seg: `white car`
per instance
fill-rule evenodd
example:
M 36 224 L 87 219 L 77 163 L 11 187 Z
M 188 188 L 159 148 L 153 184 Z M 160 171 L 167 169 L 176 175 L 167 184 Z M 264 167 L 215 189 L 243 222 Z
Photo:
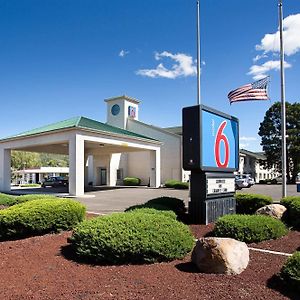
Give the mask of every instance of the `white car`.
M 250 187 L 254 185 L 255 183 L 254 179 L 252 178 L 250 174 L 243 174 L 239 176 L 241 176 L 248 181 L 248 186 L 246 187 Z
M 240 176 L 242 175 L 236 175 L 235 178 L 235 188 L 236 190 L 240 190 L 240 189 L 248 187 L 249 184 L 247 179 L 246 179 L 242 177 Z

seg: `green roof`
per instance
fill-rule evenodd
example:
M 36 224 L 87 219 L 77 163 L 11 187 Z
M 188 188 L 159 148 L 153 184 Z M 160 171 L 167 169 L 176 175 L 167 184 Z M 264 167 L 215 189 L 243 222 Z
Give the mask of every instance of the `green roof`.
M 45 133 L 53 131 L 65 129 L 70 128 L 89 129 L 100 132 L 112 133 L 129 137 L 141 138 L 146 139 L 153 141 L 158 141 L 154 139 L 143 135 L 142 135 L 123 129 L 113 126 L 94 120 L 85 117 L 79 116 L 66 120 L 55 123 L 41 127 L 28 131 L 2 139 L 3 140 L 21 137 L 31 136 L 37 134 Z

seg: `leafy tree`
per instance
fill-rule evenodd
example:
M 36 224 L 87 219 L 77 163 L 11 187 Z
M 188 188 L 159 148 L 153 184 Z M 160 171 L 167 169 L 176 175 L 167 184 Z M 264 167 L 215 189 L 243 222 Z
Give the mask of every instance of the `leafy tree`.
M 68 165 L 68 157 L 65 155 L 38 153 L 19 151 L 12 151 L 11 160 L 11 165 L 12 169 L 17 170 L 21 170 L 25 169 L 45 166 L 54 167 L 67 167 Z
M 38 153 L 27 152 L 21 151 L 12 151 L 11 158 L 11 167 L 15 170 L 21 170 L 27 168 L 34 168 L 40 166 L 40 158 Z
M 67 167 L 68 165 L 68 156 L 66 155 L 54 154 L 40 153 L 41 166 L 58 167 Z
M 263 122 L 261 122 L 258 134 L 261 136 L 261 144 L 266 155 L 266 161 L 261 162 L 268 168 L 275 167 L 280 173 L 281 171 L 281 102 L 275 102 L 266 113 Z M 286 131 L 287 139 L 286 137 L 287 150 L 287 174 L 288 180 L 295 181 L 297 174 L 300 170 L 300 103 L 293 103 L 293 104 L 286 102 Z M 291 173 L 292 177 L 289 177 Z

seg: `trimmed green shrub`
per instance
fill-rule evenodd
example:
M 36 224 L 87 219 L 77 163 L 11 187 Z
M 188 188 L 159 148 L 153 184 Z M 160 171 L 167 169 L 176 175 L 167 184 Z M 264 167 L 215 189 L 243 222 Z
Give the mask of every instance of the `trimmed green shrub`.
M 188 189 L 189 187 L 189 183 L 187 182 L 182 182 L 177 180 L 171 179 L 172 180 L 167 180 L 164 185 L 164 186 L 168 188 L 181 189 Z
M 34 200 L 19 204 L 0 211 L 0 240 L 38 235 L 50 232 L 55 232 L 72 228 L 84 219 L 85 215 L 85 207 L 81 204 L 72 200 L 62 199 L 45 199 L 43 200 Z
M 298 196 L 289 196 L 289 197 L 282 198 L 280 203 L 286 207 L 287 208 L 287 212 L 284 217 L 284 221 L 289 225 L 295 228 L 296 229 L 300 229 L 300 197 Z
M 178 180 L 172 179 L 168 180 L 167 180 L 164 185 L 165 187 L 170 188 L 174 188 L 174 186 L 177 182 L 178 184 Z
M 132 210 L 141 209 L 146 209 L 144 208 L 154 209 L 160 211 L 167 211 L 171 210 L 167 207 L 159 204 L 153 204 L 146 202 L 147 203 L 139 204 L 131 206 L 125 210 L 125 212 L 134 211 Z
M 228 237 L 242 241 L 247 243 L 258 242 L 266 240 L 275 239 L 287 234 L 288 231 L 285 225 L 280 221 L 276 219 L 272 218 L 268 216 L 258 215 L 227 215 L 218 219 L 215 225 L 213 232 L 213 236 L 222 237 Z
M 59 199 L 56 197 L 51 195 L 41 194 L 31 194 L 27 195 L 15 196 L 0 193 L 0 205 L 9 206 L 11 206 L 29 201 L 43 199 Z
M 82 222 L 75 228 L 72 236 L 69 240 L 77 256 L 87 259 L 97 263 L 123 264 L 128 263 L 148 263 L 166 261 L 182 258 L 191 251 L 194 245 L 194 238 L 187 226 L 171 218 L 159 213 L 127 212 L 129 213 L 118 213 L 107 216 L 99 217 Z
M 288 287 L 295 290 L 300 292 L 300 251 L 296 251 L 291 257 L 290 256 L 282 268 L 280 274 L 281 279 L 286 283 Z
M 166 210 L 171 210 L 175 212 L 177 216 L 179 216 L 186 213 L 186 208 L 183 200 L 174 197 L 170 197 L 162 196 L 164 197 L 160 197 L 152 199 L 147 202 L 148 205 L 154 207 L 154 208 L 159 206 L 161 207 L 165 207 L 168 209 Z
M 15 200 L 16 196 L 8 195 L 9 194 L 0 193 L 0 205 L 6 206 L 10 206 L 15 204 L 18 203 L 16 199 Z
M 141 181 L 139 178 L 133 177 L 125 177 L 123 180 L 123 184 L 126 186 L 136 186 L 140 185 Z
M 292 202 L 296 201 L 300 201 L 300 197 L 298 196 L 287 196 L 289 197 L 285 197 L 280 200 L 280 204 L 284 205 L 288 210 Z
M 177 215 L 173 211 L 169 210 L 166 210 L 166 207 L 163 209 L 147 207 L 137 207 L 126 211 L 126 212 L 137 213 L 155 214 L 161 214 L 167 217 L 169 217 L 175 220 L 177 219 Z
M 183 200 L 177 198 L 171 197 L 167 197 L 163 196 L 165 197 L 160 197 L 152 199 L 143 204 L 135 205 L 130 207 L 125 210 L 126 212 L 138 209 L 151 208 L 161 211 L 172 211 L 179 217 L 180 217 L 185 214 L 186 210 L 185 205 Z
M 189 189 L 189 183 L 185 182 L 179 182 L 175 184 L 174 187 L 176 189 Z
M 42 185 L 38 184 L 21 184 L 20 187 L 39 187 Z
M 34 200 L 53 199 L 60 199 L 57 197 L 52 195 L 46 194 L 27 194 L 29 195 L 25 195 L 17 196 L 19 203 L 21 203 Z
M 236 212 L 239 214 L 253 214 L 257 211 L 256 210 L 266 205 L 272 204 L 272 198 L 269 196 L 257 194 L 248 194 L 238 193 L 235 195 L 236 203 Z

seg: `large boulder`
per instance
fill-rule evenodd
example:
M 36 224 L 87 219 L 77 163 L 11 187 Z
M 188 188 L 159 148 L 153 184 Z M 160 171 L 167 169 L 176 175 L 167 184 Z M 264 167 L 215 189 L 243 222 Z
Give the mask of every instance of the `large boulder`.
M 256 211 L 256 214 L 261 215 L 265 215 L 270 216 L 272 217 L 280 220 L 285 212 L 287 211 L 286 207 L 280 204 L 269 204 L 271 205 L 267 205 L 260 208 Z
M 211 237 L 207 238 L 202 238 L 198 240 L 194 249 L 192 253 L 192 261 L 198 268 L 200 272 L 207 273 L 224 274 L 233 275 L 240 274 L 244 270 L 245 270 L 249 262 L 249 250 L 246 244 L 242 242 L 229 238 L 220 238 Z

